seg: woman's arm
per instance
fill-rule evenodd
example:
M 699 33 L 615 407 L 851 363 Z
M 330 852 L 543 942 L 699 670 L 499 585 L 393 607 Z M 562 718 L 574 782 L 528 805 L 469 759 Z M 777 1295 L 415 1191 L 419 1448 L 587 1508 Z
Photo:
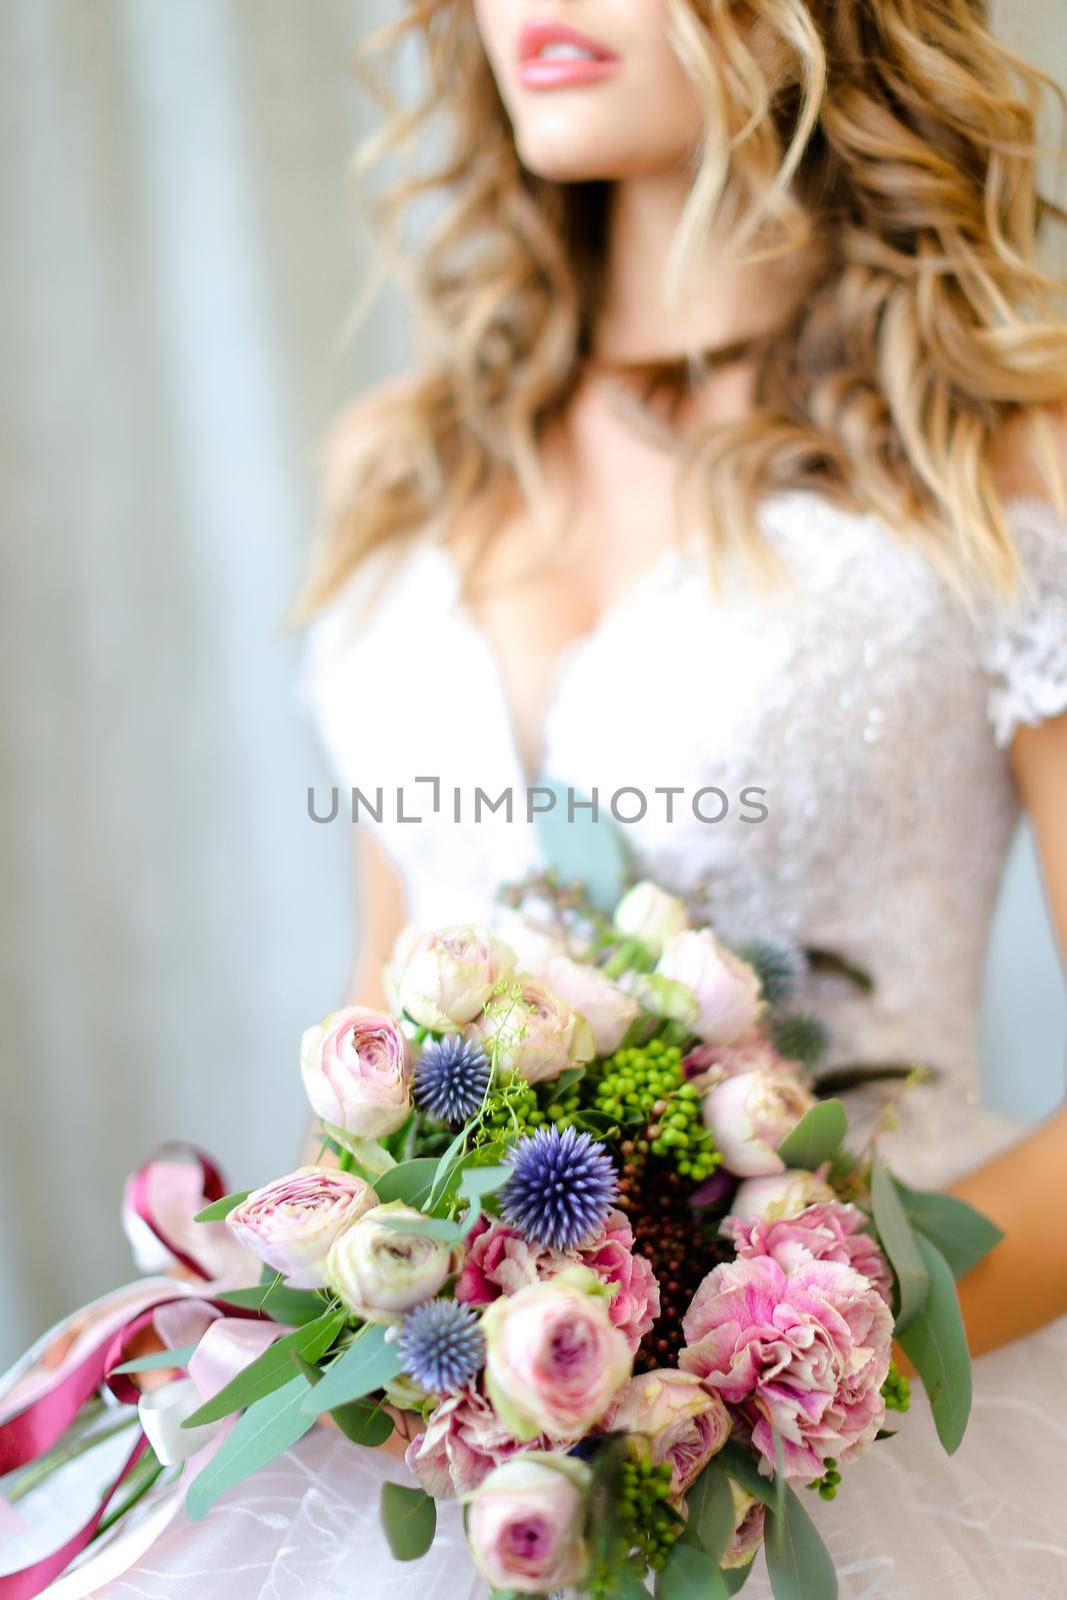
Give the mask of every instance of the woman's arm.
M 1067 1312 L 1067 1106 L 1019 1144 L 955 1186 L 954 1192 L 992 1218 L 1006 1235 L 992 1255 L 960 1283 L 960 1295 L 972 1350 L 977 1355 L 1024 1335 Z M 1048 902 L 1063 951 L 1067 952 L 1067 718 L 1066 714 L 1035 728 L 1022 728 L 1015 740 L 1011 754 L 1017 785 L 1033 825 L 1041 859 Z

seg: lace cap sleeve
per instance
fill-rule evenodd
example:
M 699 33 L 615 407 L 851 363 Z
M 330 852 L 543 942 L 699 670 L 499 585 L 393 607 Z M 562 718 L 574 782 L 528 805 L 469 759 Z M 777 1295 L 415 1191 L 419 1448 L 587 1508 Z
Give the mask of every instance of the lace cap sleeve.
M 1023 583 L 1014 602 L 999 611 L 987 634 L 983 662 L 990 679 L 988 707 L 997 743 L 1006 748 L 1021 725 L 1035 726 L 1067 710 L 1067 523 L 1055 510 L 1038 500 L 1017 500 L 1012 508 L 1013 527 L 1024 571 Z

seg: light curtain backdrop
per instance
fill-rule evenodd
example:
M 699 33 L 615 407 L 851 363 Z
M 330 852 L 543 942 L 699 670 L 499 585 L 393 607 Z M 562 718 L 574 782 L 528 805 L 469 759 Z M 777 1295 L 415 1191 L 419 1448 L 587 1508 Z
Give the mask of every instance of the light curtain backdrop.
M 131 1274 L 116 1216 L 123 1174 L 162 1137 L 201 1140 L 244 1185 L 290 1165 L 304 1111 L 295 1061 L 300 1029 L 342 998 L 354 940 L 344 831 L 306 821 L 305 787 L 328 778 L 294 692 L 300 645 L 284 627 L 313 524 L 315 447 L 345 398 L 404 361 L 399 316 L 386 301 L 354 346 L 341 340 L 368 244 L 357 232 L 347 162 L 365 117 L 348 68 L 353 43 L 386 9 L 386 0 L 6 0 L 0 11 L 0 196 L 4 244 L 0 265 L 0 498 L 3 515 L 1 727 L 3 746 L 0 1182 L 0 1365 L 57 1315 Z M 999 1104 L 1038 1115 L 1062 1094 L 1064 1000 L 1027 842 L 1020 839 L 1000 912 L 986 1025 L 991 1084 Z M 1067 49 L 1056 0 L 1033 0 L 1009 19 L 1012 36 L 1067 82 Z

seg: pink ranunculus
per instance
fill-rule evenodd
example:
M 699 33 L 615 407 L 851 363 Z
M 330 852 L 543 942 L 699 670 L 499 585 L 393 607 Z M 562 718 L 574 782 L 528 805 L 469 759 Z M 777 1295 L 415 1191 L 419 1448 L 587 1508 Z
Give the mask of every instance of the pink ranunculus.
M 301 1068 L 305 1090 L 314 1112 L 324 1121 L 353 1135 L 373 1139 L 388 1136 L 402 1125 L 412 1110 L 409 1089 L 412 1061 L 409 1044 L 392 1016 L 363 1007 L 350 1007 L 334 1013 L 304 1033 L 301 1048 Z
M 554 1079 L 566 1068 L 588 1062 L 596 1053 L 592 1030 L 584 1018 L 540 980 L 528 975 L 518 975 L 505 991 L 493 997 L 471 1030 L 503 1077 L 520 1077 L 533 1084 Z
M 722 1156 L 722 1166 L 739 1178 L 757 1178 L 783 1172 L 786 1166 L 776 1150 L 816 1100 L 794 1072 L 784 1069 L 753 1071 L 724 1079 L 705 1096 L 702 1105 L 703 1120 Z
M 720 1565 L 725 1570 L 735 1570 L 750 1565 L 764 1540 L 765 1507 L 763 1503 L 743 1489 L 732 1478 L 728 1480 L 734 1512 L 734 1531 Z
M 795 1216 L 812 1204 L 827 1203 L 835 1199 L 834 1191 L 819 1174 L 802 1169 L 790 1169 L 767 1177 L 750 1179 L 742 1183 L 735 1194 L 731 1209 L 732 1218 L 746 1220 L 760 1216 L 770 1219 Z
M 531 1452 L 498 1466 L 470 1497 L 467 1534 L 474 1564 L 495 1591 L 545 1594 L 582 1583 L 589 1560 L 584 1538 L 587 1500 L 593 1477 L 590 1468 L 576 1458 L 553 1453 Z
M 726 1078 L 758 1070 L 795 1070 L 758 1031 L 754 1031 L 725 1046 L 701 1044 L 689 1052 L 682 1062 L 683 1072 L 687 1080 L 703 1090 L 708 1090 Z
M 658 955 L 670 939 L 688 928 L 688 918 L 685 904 L 650 881 L 644 880 L 634 885 L 624 896 L 616 908 L 613 919 L 615 926 L 623 936 L 637 939 L 649 950 Z
M 601 971 L 590 964 L 572 960 L 567 955 L 556 954 L 538 966 L 537 971 L 550 990 L 582 1016 L 592 1030 L 596 1055 L 607 1056 L 617 1050 L 628 1030 L 640 1014 L 640 1006 L 636 1000 L 624 992 Z
M 553 1440 L 570 1440 L 583 1435 L 603 1417 L 633 1368 L 627 1338 L 611 1323 L 607 1297 L 598 1279 L 586 1268 L 570 1266 L 555 1278 L 527 1286 L 513 1296 L 496 1299 L 482 1313 L 482 1328 L 486 1341 L 485 1388 L 495 1410 L 517 1439 L 527 1441 L 542 1434 Z
M 604 1423 L 608 1429 L 644 1435 L 649 1439 L 653 1463 L 669 1463 L 672 1469 L 672 1495 L 682 1496 L 707 1463 L 721 1449 L 731 1434 L 732 1421 L 720 1397 L 706 1389 L 697 1376 L 671 1368 L 646 1372 L 634 1377 L 623 1391 Z
M 773 1219 L 728 1217 L 722 1227 L 733 1239 L 740 1257 L 771 1256 L 788 1273 L 807 1257 L 844 1263 L 870 1280 L 889 1303 L 893 1276 L 885 1257 L 875 1239 L 866 1232 L 867 1218 L 857 1207 L 836 1200 L 809 1206 L 795 1216 Z
M 773 1258 L 751 1257 L 718 1266 L 703 1280 L 682 1323 L 687 1343 L 678 1363 L 741 1413 L 751 1427 L 753 1444 L 774 1467 L 774 1433 L 782 1437 L 786 1475 L 807 1483 L 823 1475 L 827 1457 L 845 1462 L 869 1447 L 884 1420 L 885 1404 L 880 1392 L 889 1368 L 894 1320 L 884 1298 L 867 1278 L 839 1262 L 806 1260 L 788 1274 Z
M 625 1336 L 633 1354 L 661 1312 L 659 1286 L 649 1261 L 634 1251 L 633 1231 L 624 1213 L 613 1209 L 595 1237 L 585 1245 L 567 1253 L 531 1244 L 515 1229 L 500 1220 L 482 1217 L 469 1236 L 466 1260 L 455 1289 L 456 1300 L 474 1305 L 486 1305 L 503 1295 L 512 1295 L 529 1284 L 549 1279 L 578 1264 L 592 1270 L 603 1285 L 614 1288 L 608 1309 L 611 1321 Z
M 452 1031 L 473 1021 L 481 1012 L 501 981 L 513 971 L 515 960 L 513 951 L 483 926 L 456 926 L 425 933 L 404 932 L 398 941 L 390 971 L 390 985 L 404 1011 L 419 1025 L 440 1032 Z
M 693 1030 L 704 1043 L 723 1046 L 731 1044 L 752 1030 L 761 1012 L 761 984 L 754 969 L 720 944 L 711 931 L 705 928 L 678 933 L 668 941 L 656 969 L 657 974 L 685 987 L 693 994 L 698 1009 Z
M 240 1243 L 277 1272 L 282 1273 L 294 1287 L 307 1289 L 323 1287 L 325 1258 L 335 1240 L 365 1212 L 378 1203 L 371 1185 L 355 1175 L 332 1168 L 307 1166 L 254 1191 L 225 1219 Z
M 476 1390 L 468 1388 L 448 1396 L 432 1412 L 425 1430 L 413 1439 L 405 1455 L 406 1464 L 427 1494 L 439 1499 L 468 1496 L 479 1486 L 494 1468 L 518 1453 L 530 1449 L 533 1445 L 520 1443 L 503 1424 L 488 1400 Z

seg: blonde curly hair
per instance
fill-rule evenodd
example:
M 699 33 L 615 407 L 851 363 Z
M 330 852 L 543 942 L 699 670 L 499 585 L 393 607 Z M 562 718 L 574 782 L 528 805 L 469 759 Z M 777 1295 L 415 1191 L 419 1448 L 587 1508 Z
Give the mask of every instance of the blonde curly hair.
M 1057 86 L 992 35 L 986 0 L 668 0 L 670 39 L 704 106 L 704 132 L 676 245 L 683 256 L 725 226 L 740 259 L 764 259 L 819 243 L 826 256 L 819 282 L 761 358 L 754 407 L 743 421 L 696 429 L 682 448 L 681 479 L 697 497 L 716 554 L 759 549 L 757 505 L 766 493 L 803 487 L 879 515 L 903 537 L 918 542 L 957 583 L 1011 590 L 1018 568 L 994 461 L 998 439 L 1015 420 L 1067 406 L 1067 285 L 1040 262 L 1038 240 L 1043 219 L 1067 220 L 1038 190 L 1038 114 Z M 538 435 L 568 405 L 587 358 L 605 240 L 605 186 L 552 184 L 523 169 L 467 0 L 412 0 L 403 18 L 368 41 L 367 60 L 420 40 L 426 62 L 425 86 L 415 105 L 401 105 L 375 80 L 388 120 L 362 155 L 368 167 L 418 147 L 446 151 L 436 166 L 394 180 L 376 202 L 385 248 L 409 295 L 424 348 L 417 373 L 373 397 L 334 471 L 328 529 L 304 599 L 309 612 L 327 603 L 370 550 L 414 533 L 431 518 L 454 518 L 498 491 L 515 494 L 536 483 Z M 435 218 L 413 244 L 405 235 L 408 218 L 430 199 Z M 1045 463 L 1053 499 L 1064 499 L 1050 449 Z

